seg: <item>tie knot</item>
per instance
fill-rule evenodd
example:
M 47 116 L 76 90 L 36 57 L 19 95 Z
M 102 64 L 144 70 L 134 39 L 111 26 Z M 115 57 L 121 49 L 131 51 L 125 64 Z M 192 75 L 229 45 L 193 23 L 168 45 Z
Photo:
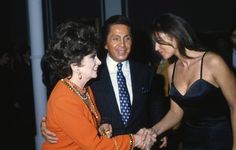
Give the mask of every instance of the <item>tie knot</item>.
M 122 63 L 118 63 L 117 65 L 118 71 L 121 71 L 122 69 Z

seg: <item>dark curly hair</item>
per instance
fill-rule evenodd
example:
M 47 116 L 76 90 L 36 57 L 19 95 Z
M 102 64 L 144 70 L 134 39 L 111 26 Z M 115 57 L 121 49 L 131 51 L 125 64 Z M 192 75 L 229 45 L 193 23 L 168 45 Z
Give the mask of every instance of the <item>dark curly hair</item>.
M 80 20 L 76 22 L 74 21 L 68 21 L 64 23 L 62 23 L 56 28 L 55 37 L 54 39 L 49 42 L 48 48 L 45 54 L 44 58 L 47 63 L 50 70 L 57 78 L 57 79 L 64 78 L 71 75 L 72 71 L 70 67 L 70 64 L 75 63 L 79 66 L 81 65 L 81 61 L 83 58 L 85 56 L 96 52 L 98 44 L 98 38 L 97 33 L 94 27 L 91 26 L 81 20 Z

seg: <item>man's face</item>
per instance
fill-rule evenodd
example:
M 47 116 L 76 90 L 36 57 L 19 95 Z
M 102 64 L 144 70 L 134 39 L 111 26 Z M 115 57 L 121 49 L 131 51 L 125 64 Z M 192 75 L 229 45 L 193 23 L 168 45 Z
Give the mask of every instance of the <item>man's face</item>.
M 105 49 L 107 49 L 109 54 L 112 59 L 118 62 L 121 62 L 127 60 L 128 57 L 131 50 L 132 40 L 131 36 L 130 29 L 128 26 L 121 24 L 115 24 L 110 27 L 110 30 L 107 37 L 105 45 Z

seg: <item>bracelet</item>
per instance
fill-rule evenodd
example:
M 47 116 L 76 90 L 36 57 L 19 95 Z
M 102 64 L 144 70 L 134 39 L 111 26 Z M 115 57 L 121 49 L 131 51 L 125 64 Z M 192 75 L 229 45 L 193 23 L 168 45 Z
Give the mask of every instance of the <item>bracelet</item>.
M 129 150 L 132 150 L 134 146 L 135 141 L 133 135 L 131 134 L 129 134 L 130 139 L 130 143 Z

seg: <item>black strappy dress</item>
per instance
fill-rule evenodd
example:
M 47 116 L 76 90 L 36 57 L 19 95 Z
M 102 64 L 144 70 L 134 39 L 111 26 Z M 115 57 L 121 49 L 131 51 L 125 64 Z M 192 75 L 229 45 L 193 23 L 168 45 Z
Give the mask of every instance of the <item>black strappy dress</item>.
M 184 111 L 184 115 L 182 123 L 183 147 L 184 150 L 232 150 L 232 132 L 229 114 L 229 108 L 220 88 L 218 88 L 202 78 L 203 59 L 206 53 L 202 57 L 201 61 L 200 78 L 191 85 L 183 96 L 174 85 L 174 77 L 176 62 L 175 62 L 173 71 L 171 87 L 170 88 L 170 95 L 171 99 L 177 103 Z

